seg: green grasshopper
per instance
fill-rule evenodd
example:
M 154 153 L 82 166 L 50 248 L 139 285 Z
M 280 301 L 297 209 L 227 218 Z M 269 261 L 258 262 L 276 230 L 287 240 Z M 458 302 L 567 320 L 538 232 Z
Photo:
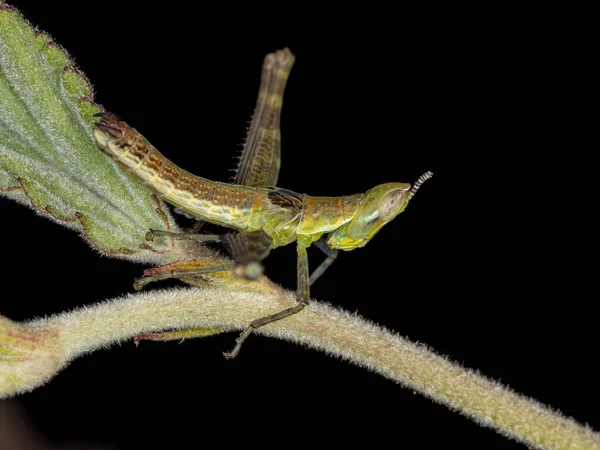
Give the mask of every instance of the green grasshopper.
M 231 359 L 238 354 L 243 343 L 253 330 L 300 312 L 309 302 L 309 288 L 335 260 L 339 250 L 352 250 L 366 245 L 380 229 L 404 210 L 423 182 L 433 176 L 431 172 L 424 173 L 412 187 L 406 183 L 388 183 L 377 186 L 364 193 L 340 197 L 315 197 L 276 187 L 280 164 L 280 115 L 286 82 L 294 62 L 294 56 L 287 48 L 266 56 L 263 64 L 261 82 L 256 108 L 235 178 L 232 183 L 215 182 L 194 175 L 178 167 L 155 149 L 139 132 L 107 113 L 100 113 L 100 121 L 94 130 L 94 136 L 97 146 L 152 188 L 165 200 L 186 214 L 197 219 L 236 230 L 222 235 L 190 233 L 180 234 L 151 229 L 146 238 L 165 236 L 203 241 L 219 241 L 225 244 L 233 257 L 234 263 L 219 266 L 173 271 L 144 277 L 136 282 L 137 289 L 155 280 L 231 270 L 238 276 L 253 280 L 262 275 L 261 260 L 265 258 L 271 249 L 296 242 L 297 254 L 297 304 L 274 314 L 252 321 L 239 337 L 233 350 L 224 356 Z M 307 249 L 313 242 L 328 255 L 320 266 L 309 276 Z

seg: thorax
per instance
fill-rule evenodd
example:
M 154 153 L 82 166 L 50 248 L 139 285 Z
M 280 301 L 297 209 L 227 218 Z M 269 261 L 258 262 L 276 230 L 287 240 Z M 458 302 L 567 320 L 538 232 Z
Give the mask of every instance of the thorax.
M 356 195 L 337 197 L 317 197 L 305 196 L 300 222 L 297 231 L 298 234 L 309 235 L 320 235 L 335 230 L 351 220 L 357 212 L 358 208 L 364 197 L 364 194 L 354 194 Z

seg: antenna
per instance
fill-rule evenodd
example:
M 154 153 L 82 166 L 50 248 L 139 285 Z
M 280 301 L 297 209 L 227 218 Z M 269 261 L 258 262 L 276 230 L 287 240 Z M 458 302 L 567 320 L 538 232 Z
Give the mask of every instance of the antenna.
M 408 195 L 408 199 L 411 200 L 414 196 L 423 183 L 429 179 L 433 177 L 433 172 L 429 171 L 427 171 L 418 178 L 418 179 L 412 187 Z

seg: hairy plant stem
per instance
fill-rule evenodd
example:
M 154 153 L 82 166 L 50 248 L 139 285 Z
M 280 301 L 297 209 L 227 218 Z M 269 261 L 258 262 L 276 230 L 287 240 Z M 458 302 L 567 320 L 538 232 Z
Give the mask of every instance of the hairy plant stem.
M 538 448 L 559 449 L 600 449 L 600 437 L 591 430 L 533 400 L 512 392 L 501 385 L 436 354 L 423 345 L 413 343 L 364 319 L 324 304 L 314 302 L 301 313 L 257 330 L 257 334 L 281 338 L 321 350 L 367 368 L 417 391 L 470 417 L 482 425 L 490 427 L 508 436 Z M 157 291 L 129 296 L 20 325 L 12 324 L 21 330 L 23 346 L 22 359 L 11 368 L 10 361 L 0 357 L 0 395 L 6 396 L 19 391 L 30 389 L 48 380 L 71 360 L 80 355 L 132 337 L 142 333 L 169 329 L 202 328 L 220 329 L 225 331 L 242 329 L 255 317 L 271 313 L 294 303 L 294 295 L 266 282 L 260 283 L 257 289 L 231 289 L 231 284 L 215 282 L 211 287 Z M 13 381 L 12 391 L 6 389 L 9 379 Z M 27 384 L 14 383 L 19 379 L 26 380 Z

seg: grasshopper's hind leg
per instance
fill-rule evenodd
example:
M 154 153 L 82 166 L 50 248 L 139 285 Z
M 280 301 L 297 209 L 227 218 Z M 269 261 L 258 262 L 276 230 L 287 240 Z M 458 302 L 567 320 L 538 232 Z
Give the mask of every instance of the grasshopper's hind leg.
M 297 303 L 295 306 L 285 309 L 279 312 L 253 321 L 241 334 L 236 341 L 236 345 L 232 351 L 224 354 L 226 359 L 233 359 L 239 352 L 243 343 L 250 335 L 256 329 L 276 321 L 286 318 L 299 312 L 307 306 L 309 302 L 309 277 L 308 258 L 305 244 L 298 242 L 297 249 L 298 256 L 297 263 L 297 291 L 296 295 Z
M 218 235 L 214 234 L 202 234 L 195 232 L 176 233 L 168 231 L 151 229 L 146 235 L 146 240 L 152 240 L 158 236 L 172 237 L 179 240 L 193 240 L 203 242 L 218 242 L 224 245 L 234 260 L 233 272 L 235 276 L 249 280 L 255 280 L 262 276 L 264 269 L 261 262 L 270 252 L 272 244 L 272 238 L 262 231 L 252 232 L 227 233 Z M 200 222 L 200 228 L 204 222 Z
M 158 230 L 150 229 L 146 234 L 146 240 L 153 241 L 155 237 L 165 236 L 167 237 L 171 237 L 178 240 L 185 240 L 208 241 L 221 241 L 221 235 L 209 234 L 201 234 L 194 232 L 188 233 L 190 232 L 176 233 L 172 232 L 163 230 Z
M 144 276 L 135 280 L 134 287 L 136 290 L 140 290 L 149 283 L 161 280 L 170 279 L 216 272 L 233 270 L 233 264 L 219 265 L 221 266 L 208 267 L 175 269 L 167 271 L 161 271 Z M 194 240 L 204 242 L 210 241 L 215 242 L 223 242 L 223 236 L 214 234 L 200 234 L 196 232 L 190 232 L 176 233 L 168 231 L 151 229 L 146 235 L 147 240 L 152 241 L 155 237 L 162 236 L 171 237 L 180 240 Z
M 192 276 L 224 271 L 230 271 L 235 266 L 231 263 L 218 266 L 188 269 L 174 270 L 147 275 L 144 276 L 135 280 L 134 287 L 136 290 L 140 290 L 149 283 L 161 280 Z

